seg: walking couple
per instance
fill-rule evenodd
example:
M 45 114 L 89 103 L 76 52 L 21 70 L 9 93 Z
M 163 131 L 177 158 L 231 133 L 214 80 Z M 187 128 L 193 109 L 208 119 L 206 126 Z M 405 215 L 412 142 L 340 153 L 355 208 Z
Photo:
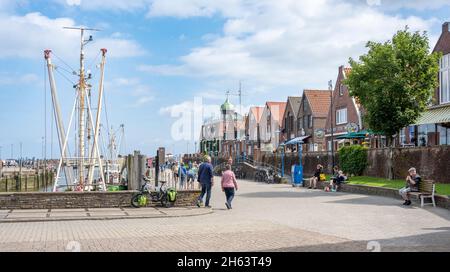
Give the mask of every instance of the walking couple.
M 208 155 L 205 162 L 200 165 L 198 172 L 198 182 L 200 182 L 202 188 L 202 192 L 197 201 L 197 206 L 201 207 L 205 193 L 206 195 L 205 207 L 211 208 L 210 203 L 211 194 L 211 190 L 214 185 L 213 167 L 211 163 L 211 159 Z M 227 164 L 226 171 L 223 172 L 221 185 L 222 189 L 226 196 L 226 204 L 227 209 L 232 209 L 231 203 L 234 197 L 235 192 L 238 188 L 237 182 L 234 174 L 231 169 L 231 164 Z

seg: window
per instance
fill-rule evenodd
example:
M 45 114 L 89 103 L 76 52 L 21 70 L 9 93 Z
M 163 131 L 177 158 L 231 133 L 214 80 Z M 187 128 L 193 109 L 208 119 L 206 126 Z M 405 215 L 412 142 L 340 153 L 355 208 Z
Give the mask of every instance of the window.
M 428 146 L 430 141 L 429 136 L 429 134 L 434 133 L 436 132 L 434 124 L 430 124 L 426 125 L 422 125 L 418 126 L 418 145 L 421 146 Z
M 403 129 L 401 129 L 399 134 L 400 136 L 400 145 L 406 144 L 406 141 L 405 128 Z
M 442 57 L 440 61 L 440 71 L 439 75 L 440 85 L 440 103 L 449 103 L 450 101 L 450 81 L 449 83 L 450 77 L 450 54 L 447 54 Z
M 344 89 L 343 84 L 340 84 L 339 87 L 339 95 L 342 96 L 343 96 L 344 92 Z
M 303 112 L 306 112 L 307 111 L 307 107 L 308 103 L 306 99 L 304 99 L 303 102 Z
M 312 115 L 309 115 L 308 122 L 308 127 L 311 128 L 313 127 L 313 119 Z
M 439 145 L 450 145 L 450 128 L 447 128 L 440 125 L 438 125 L 439 139 Z
M 336 111 L 336 125 L 345 124 L 347 123 L 347 108 L 343 108 Z
M 303 128 L 308 128 L 308 127 L 307 120 L 308 122 L 307 116 L 303 116 Z
M 291 133 L 294 129 L 294 116 L 290 116 L 290 131 Z

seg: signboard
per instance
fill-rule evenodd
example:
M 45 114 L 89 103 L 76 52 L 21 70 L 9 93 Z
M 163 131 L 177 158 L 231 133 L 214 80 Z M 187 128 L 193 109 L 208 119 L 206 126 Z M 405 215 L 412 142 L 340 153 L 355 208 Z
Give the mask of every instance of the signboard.
M 325 131 L 322 129 L 317 129 L 316 128 L 315 133 L 316 138 L 321 139 L 323 139 L 325 135 Z
M 347 132 L 349 133 L 358 132 L 359 130 L 359 126 L 355 123 L 349 123 L 346 127 Z

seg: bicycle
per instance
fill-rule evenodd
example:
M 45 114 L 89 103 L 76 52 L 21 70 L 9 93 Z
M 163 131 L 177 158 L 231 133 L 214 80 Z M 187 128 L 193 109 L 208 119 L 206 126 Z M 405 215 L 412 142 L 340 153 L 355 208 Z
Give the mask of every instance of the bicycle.
M 139 192 L 133 195 L 131 201 L 131 205 L 136 208 L 138 208 L 146 206 L 149 200 L 155 202 L 160 202 L 162 206 L 167 208 L 173 205 L 173 202 L 169 201 L 169 198 L 168 194 L 170 190 L 175 190 L 172 188 L 166 188 L 166 181 L 160 181 L 161 185 L 158 190 L 152 191 L 152 187 L 148 179 L 144 179 L 146 182 L 142 186 Z

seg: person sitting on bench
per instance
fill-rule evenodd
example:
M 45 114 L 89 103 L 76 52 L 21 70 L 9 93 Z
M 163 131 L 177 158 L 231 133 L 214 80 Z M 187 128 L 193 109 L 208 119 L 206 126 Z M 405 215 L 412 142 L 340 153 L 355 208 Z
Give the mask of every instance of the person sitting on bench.
M 338 191 L 341 184 L 345 182 L 346 178 L 346 176 L 344 175 L 342 170 L 339 170 L 337 173 L 337 175 L 331 179 L 330 183 L 331 191 L 334 192 Z
M 310 184 L 309 189 L 317 189 L 317 182 L 320 181 L 320 176 L 322 173 L 323 166 L 320 164 L 318 164 L 316 168 L 316 173 L 315 171 L 314 175 L 310 180 Z
M 405 201 L 405 202 L 402 204 L 407 206 L 411 205 L 411 202 L 409 196 L 409 192 L 418 192 L 419 190 L 419 185 L 421 181 L 421 177 L 417 174 L 416 168 L 412 168 L 408 170 L 409 175 L 406 178 L 406 186 L 403 188 L 399 190 L 399 193 Z

